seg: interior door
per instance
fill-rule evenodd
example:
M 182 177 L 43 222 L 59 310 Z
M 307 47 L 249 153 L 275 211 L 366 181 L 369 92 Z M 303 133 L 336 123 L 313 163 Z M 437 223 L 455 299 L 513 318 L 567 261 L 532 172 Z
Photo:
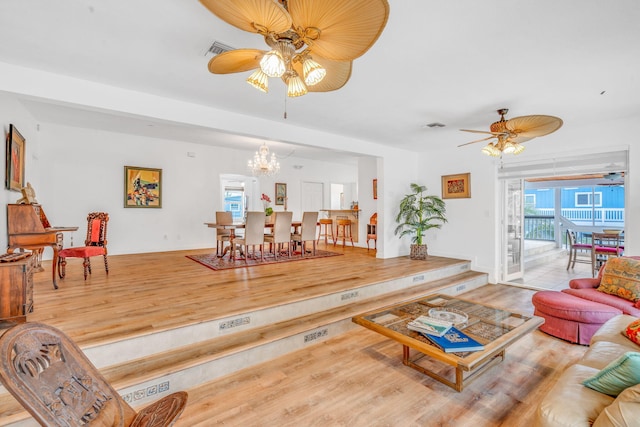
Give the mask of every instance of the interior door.
M 524 179 L 508 179 L 503 181 L 503 204 L 502 257 L 502 280 L 509 281 L 522 278 L 524 274 L 524 237 L 523 233 L 524 217 Z
M 302 182 L 302 186 L 301 205 L 302 212 L 309 211 L 318 211 L 324 208 L 323 203 L 324 195 L 323 191 L 324 187 L 323 183 L 319 182 Z

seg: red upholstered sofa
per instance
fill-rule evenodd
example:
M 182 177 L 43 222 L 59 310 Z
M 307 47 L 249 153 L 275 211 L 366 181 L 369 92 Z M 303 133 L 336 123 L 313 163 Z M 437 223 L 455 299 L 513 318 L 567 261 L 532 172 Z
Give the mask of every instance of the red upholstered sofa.
M 540 291 L 533 295 L 534 314 L 545 319 L 545 323 L 540 326 L 540 330 L 556 337 L 561 338 L 570 342 L 588 345 L 593 334 L 608 320 L 618 315 L 623 314 L 640 317 L 640 301 L 633 302 L 634 298 L 623 293 L 628 299 L 604 291 L 612 284 L 621 284 L 625 281 L 633 283 L 636 289 L 640 282 L 640 257 L 627 257 L 638 261 L 629 262 L 622 259 L 612 263 L 608 273 L 605 269 L 606 263 L 600 270 L 597 278 L 584 278 L 571 280 L 569 284 L 570 288 L 560 291 Z M 615 265 L 623 264 L 628 267 L 621 276 L 616 276 Z M 605 273 L 607 276 L 602 288 L 598 291 Z
M 596 290 L 600 284 L 605 265 L 600 270 L 597 278 L 584 278 L 574 279 L 569 282 L 570 288 L 562 290 L 562 292 L 584 299 L 611 306 L 620 309 L 624 314 L 628 314 L 636 317 L 640 317 L 640 308 L 638 304 L 626 299 Z M 632 259 L 640 260 L 640 256 L 631 256 Z M 637 275 L 640 276 L 640 270 Z

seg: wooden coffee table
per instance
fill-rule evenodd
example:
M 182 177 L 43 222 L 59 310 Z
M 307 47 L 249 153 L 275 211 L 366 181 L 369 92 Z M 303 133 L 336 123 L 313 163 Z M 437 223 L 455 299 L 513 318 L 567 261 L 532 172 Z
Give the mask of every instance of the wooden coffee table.
M 528 316 L 446 295 L 432 295 L 421 299 L 389 307 L 379 311 L 366 313 L 351 319 L 356 323 L 399 342 L 403 347 L 403 363 L 453 388 L 459 392 L 469 383 L 492 366 L 504 360 L 505 351 L 508 346 L 543 324 L 545 319 L 535 316 Z M 450 308 L 466 313 L 469 319 L 465 324 L 455 325 L 458 329 L 484 345 L 484 350 L 475 352 L 457 353 L 445 353 L 420 334 L 407 328 L 407 324 L 418 316 L 427 315 L 430 309 L 438 307 Z M 452 381 L 428 368 L 417 363 L 425 357 L 432 359 L 451 366 L 455 369 L 455 380 Z

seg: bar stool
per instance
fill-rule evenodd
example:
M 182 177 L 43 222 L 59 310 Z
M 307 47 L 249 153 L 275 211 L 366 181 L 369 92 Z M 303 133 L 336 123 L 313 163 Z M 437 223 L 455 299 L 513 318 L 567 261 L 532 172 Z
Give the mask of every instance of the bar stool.
M 334 240 L 334 246 L 336 245 L 336 241 L 339 241 L 341 237 L 343 241 L 343 248 L 346 243 L 346 239 L 350 240 L 353 247 L 354 245 L 352 237 L 352 221 L 348 219 L 336 219 L 336 240 Z M 340 232 L 342 229 L 342 235 Z
M 333 220 L 330 218 L 322 218 L 318 220 L 320 228 L 317 243 L 318 243 L 324 235 L 325 245 L 327 245 L 328 241 L 328 237 L 331 236 L 331 241 L 332 239 L 335 245 L 335 238 L 333 230 Z M 324 234 L 323 231 L 323 225 L 324 227 Z

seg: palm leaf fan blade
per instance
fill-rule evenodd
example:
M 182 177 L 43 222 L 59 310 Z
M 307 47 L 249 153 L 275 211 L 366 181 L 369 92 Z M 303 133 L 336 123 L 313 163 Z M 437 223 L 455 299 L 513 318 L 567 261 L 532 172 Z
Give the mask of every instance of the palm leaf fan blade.
M 505 127 L 510 131 L 517 134 L 519 138 L 526 138 L 531 139 L 535 137 L 543 136 L 551 133 L 557 130 L 562 126 L 563 122 L 561 119 L 553 116 L 541 115 L 532 115 L 528 116 L 517 117 L 507 121 Z M 522 140 L 516 139 L 511 139 L 517 142 L 522 142 Z
M 272 0 L 200 0 L 201 3 L 210 11 L 224 21 L 242 30 L 254 33 L 260 32 L 259 30 L 278 33 L 284 32 L 290 29 L 293 23 L 291 17 L 284 7 Z
M 264 51 L 256 49 L 238 49 L 218 54 L 209 61 L 208 68 L 211 73 L 218 74 L 227 74 L 248 71 L 259 67 L 259 62 L 264 52 Z
M 364 54 L 375 42 L 379 37 L 387 23 L 389 12 L 389 6 L 387 0 L 354 0 L 346 2 L 342 0 L 288 0 L 288 10 L 297 29 L 311 31 L 315 28 L 320 29 L 320 36 L 315 40 L 311 40 L 310 44 L 312 53 L 328 59 L 340 61 L 350 61 Z

